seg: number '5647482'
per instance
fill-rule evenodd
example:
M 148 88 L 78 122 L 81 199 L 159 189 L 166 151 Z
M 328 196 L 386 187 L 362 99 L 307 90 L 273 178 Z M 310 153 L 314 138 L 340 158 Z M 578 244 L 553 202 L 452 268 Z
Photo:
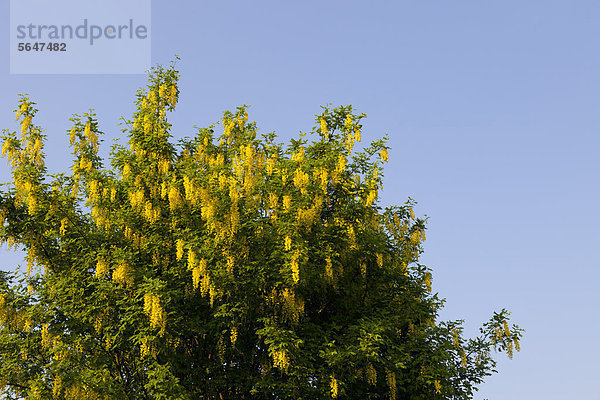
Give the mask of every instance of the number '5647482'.
M 51 42 L 47 43 L 43 42 L 26 43 L 22 42 L 18 44 L 18 51 L 66 51 L 66 43 Z

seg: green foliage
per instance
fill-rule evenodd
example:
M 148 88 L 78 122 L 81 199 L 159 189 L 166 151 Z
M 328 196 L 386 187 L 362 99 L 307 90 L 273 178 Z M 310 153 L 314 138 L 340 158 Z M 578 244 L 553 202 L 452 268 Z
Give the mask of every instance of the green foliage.
M 177 70 L 158 67 L 150 75 L 148 87 L 137 92 L 137 110 L 126 126 L 130 147 L 113 146 L 107 170 L 98 154 L 101 131 L 93 113 L 75 116 L 69 136 L 74 155 L 72 173 L 48 176 L 44 164 L 44 134 L 33 122 L 34 103 L 22 96 L 17 114 L 22 134 L 5 132 L 3 153 L 10 161 L 14 179 L 0 195 L 1 241 L 26 251 L 28 266 L 25 275 L 0 274 L 0 385 L 6 398 L 125 399 L 385 399 L 470 399 L 478 384 L 495 370 L 491 349 L 511 355 L 518 347 L 521 329 L 508 325 L 508 312 L 495 313 L 476 339 L 463 339 L 461 322 L 436 322 L 443 301 L 431 292 L 431 271 L 418 262 L 425 236 L 425 221 L 414 216 L 412 201 L 383 210 L 376 203 L 388 154 L 385 140 L 377 140 L 359 152 L 353 147 L 361 138 L 363 117 L 350 107 L 324 108 L 307 140 L 303 134 L 284 147 L 273 134 L 258 136 L 256 124 L 249 122 L 245 106 L 223 114 L 222 125 L 199 129 L 195 137 L 172 144 L 166 113 L 174 109 L 179 95 Z

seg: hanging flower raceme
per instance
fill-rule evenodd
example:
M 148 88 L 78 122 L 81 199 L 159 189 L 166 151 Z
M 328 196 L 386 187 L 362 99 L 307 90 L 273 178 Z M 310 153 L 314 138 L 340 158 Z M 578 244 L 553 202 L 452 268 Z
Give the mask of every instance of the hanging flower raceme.
M 144 312 L 149 316 L 150 322 L 150 326 L 153 328 L 160 328 L 160 333 L 161 337 L 165 333 L 167 316 L 165 311 L 161 304 L 159 297 L 155 294 L 146 293 L 144 296 Z

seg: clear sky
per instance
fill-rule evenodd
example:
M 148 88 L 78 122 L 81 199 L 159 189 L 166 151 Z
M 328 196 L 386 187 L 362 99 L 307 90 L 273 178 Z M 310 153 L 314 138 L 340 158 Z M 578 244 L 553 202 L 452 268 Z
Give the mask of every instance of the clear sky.
M 316 1 L 152 1 L 152 62 L 167 64 L 178 54 L 181 58 L 177 65 L 182 74 L 180 103 L 173 117 L 175 139 L 194 134 L 193 125 L 206 126 L 218 120 L 224 110 L 250 104 L 250 119 L 256 121 L 263 132 L 277 131 L 282 141 L 310 129 L 321 105 L 352 105 L 368 115 L 364 125 L 363 142 L 390 134 L 390 160 L 386 170 L 382 204 L 401 204 L 410 196 L 418 202 L 417 213 L 430 217 L 422 261 L 433 269 L 433 289 L 447 299 L 442 319 L 466 319 L 466 332 L 473 335 L 495 310 L 511 309 L 513 320 L 526 330 L 521 350 L 511 362 L 500 357 L 499 374 L 489 378 L 474 398 L 495 400 L 546 399 L 598 399 L 600 343 L 597 339 L 600 269 L 600 191 L 597 183 L 600 117 L 600 3 L 596 1 Z M 28 93 L 40 109 L 37 122 L 48 130 L 48 166 L 53 173 L 70 168 L 67 131 L 71 114 L 95 109 L 106 136 L 105 151 L 113 138 L 121 137 L 119 118 L 131 114 L 136 90 L 146 82 L 143 75 L 9 75 L 8 1 L 0 3 L 0 128 L 17 129 L 13 114 L 19 93 Z M 20 262 L 20 255 L 0 249 L 0 269 L 11 269 Z M 0 182 L 9 180 L 8 165 L 1 161 Z

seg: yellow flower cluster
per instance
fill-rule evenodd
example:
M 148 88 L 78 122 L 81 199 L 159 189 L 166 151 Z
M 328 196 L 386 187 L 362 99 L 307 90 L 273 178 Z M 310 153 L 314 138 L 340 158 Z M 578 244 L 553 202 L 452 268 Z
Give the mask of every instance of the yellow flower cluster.
M 301 163 L 304 161 L 305 157 L 304 153 L 305 151 L 304 147 L 299 147 L 299 148 L 296 153 L 293 154 L 291 158 L 291 160 L 296 162 Z
M 320 129 L 321 133 L 323 136 L 325 141 L 328 141 L 329 139 L 329 133 L 327 125 L 327 121 L 323 118 L 321 118 L 320 121 Z
M 350 249 L 357 249 L 356 235 L 355 234 L 354 226 L 350 224 L 347 224 L 346 229 L 348 238 L 348 242 L 350 246 Z
M 92 145 L 92 150 L 95 152 L 99 151 L 98 150 L 98 137 L 95 132 L 92 131 L 90 123 L 88 122 L 85 127 L 84 130 L 84 136 L 88 142 Z
M 23 119 L 21 126 L 21 131 L 22 137 L 23 139 L 26 135 L 31 125 L 32 117 L 30 114 Z
M 338 382 L 332 374 L 331 376 L 330 386 L 331 396 L 333 398 L 337 398 L 338 396 Z
M 366 206 L 369 207 L 373 205 L 378 196 L 378 191 L 375 189 L 373 189 L 369 191 L 366 198 L 365 203 Z
M 186 200 L 189 201 L 192 206 L 196 205 L 200 200 L 203 197 L 207 196 L 206 190 L 201 189 L 196 179 L 192 179 L 187 176 L 183 176 L 183 182 Z
M 293 291 L 287 288 L 282 291 L 281 295 L 282 299 L 284 313 L 289 317 L 292 322 L 297 323 L 300 317 L 304 312 L 304 302 L 301 298 L 297 297 Z
M 235 126 L 235 121 L 224 118 L 223 121 L 224 132 L 224 136 L 227 137 L 231 135 L 231 133 Z
M 271 210 L 276 210 L 278 205 L 278 195 L 275 193 L 269 193 L 269 198 L 268 205 Z
M 123 179 L 127 179 L 131 174 L 131 168 L 130 164 L 126 163 L 123 167 L 122 173 L 122 177 Z
M 291 207 L 291 201 L 292 199 L 290 195 L 284 195 L 283 198 L 283 207 L 285 211 L 288 211 Z
M 298 283 L 299 279 L 299 267 L 298 260 L 300 256 L 300 254 L 298 250 L 296 250 L 292 256 L 290 263 L 290 267 L 292 272 L 292 278 L 294 282 L 294 283 Z
M 369 363 L 366 368 L 366 369 L 365 373 L 367 378 L 367 382 L 372 385 L 376 385 L 377 377 L 377 372 L 373 365 Z
M 42 323 L 41 334 L 41 343 L 43 348 L 48 348 L 52 346 L 53 340 L 49 332 L 47 323 L 43 324 Z
M 98 278 L 105 276 L 109 273 L 110 269 L 109 270 L 109 265 L 106 260 L 102 257 L 99 256 L 97 260 L 95 275 Z
M 0 313 L 3 309 L 4 311 L 4 308 L 6 301 L 4 294 L 0 293 Z
M 123 261 L 118 264 L 116 268 L 113 272 L 112 280 L 117 283 L 131 286 L 134 282 L 133 272 L 130 267 L 128 263 Z
M 187 264 L 187 269 L 189 270 L 193 270 L 196 265 L 196 252 L 192 250 L 191 249 L 188 253 Z
M 315 196 L 312 207 L 308 208 L 298 208 L 297 211 L 296 221 L 299 226 L 304 226 L 310 228 L 314 222 L 319 218 L 323 204 L 323 197 L 319 196 Z M 286 199 L 284 195 L 284 206 L 286 210 L 290 207 L 286 207 Z
M 29 105 L 25 100 L 21 105 L 19 109 L 17 111 L 15 117 L 16 122 L 27 109 L 28 109 Z
M 207 260 L 202 258 L 192 269 L 193 288 L 196 289 L 200 286 L 202 295 L 205 295 L 209 288 L 210 281 L 208 276 L 207 269 Z
M 396 376 L 395 372 L 387 370 L 386 371 L 386 378 L 390 392 L 389 394 L 390 400 L 395 400 L 396 398 L 397 393 Z
M 389 157 L 387 149 L 383 148 L 380 152 L 380 158 L 385 162 L 389 161 Z
M 147 357 L 150 353 L 150 346 L 148 343 L 148 339 L 146 338 L 144 338 L 140 346 L 140 354 L 141 358 Z
M 365 262 L 361 262 L 360 265 L 360 269 L 361 275 L 363 279 L 366 279 L 367 271 L 367 266 Z
M 235 266 L 235 257 L 232 255 L 227 255 L 226 259 L 227 265 L 226 269 L 228 274 L 232 274 L 234 266 Z
M 346 148 L 349 153 L 352 149 L 355 143 L 361 141 L 361 135 L 360 130 L 357 126 L 353 131 L 350 130 L 352 125 L 350 120 L 350 124 L 346 124 L 345 127 L 348 132 L 347 133 L 345 138 L 346 142 Z M 350 113 L 347 118 L 350 117 L 351 119 L 351 117 Z M 345 121 L 348 122 L 348 119 Z
M 441 385 L 439 380 L 434 380 L 434 386 L 436 393 L 441 394 Z
M 164 335 L 165 330 L 166 326 L 166 313 L 162 306 L 161 306 L 159 297 L 154 294 L 146 293 L 144 296 L 144 312 L 149 316 L 150 320 L 150 326 L 153 328 L 160 328 L 160 336 Z
M 162 173 L 162 174 L 166 174 L 169 170 L 170 166 L 170 162 L 168 160 L 164 159 L 160 159 L 157 165 L 158 167 L 158 171 Z
M 452 330 L 453 339 L 453 343 L 456 350 L 458 350 L 460 347 L 459 335 L 457 330 L 455 329 Z
M 309 181 L 309 175 L 301 170 L 300 168 L 299 168 L 295 170 L 294 175 L 293 181 L 296 188 L 300 189 L 302 194 L 306 194 L 306 186 L 308 185 Z
M 184 254 L 184 243 L 183 239 L 178 239 L 176 242 L 176 257 L 178 261 L 181 260 Z
M 320 188 L 323 192 L 327 192 L 328 180 L 328 172 L 325 168 L 320 168 L 315 171 L 315 178 L 319 181 L 320 187 Z
M 182 206 L 183 204 L 182 198 L 178 188 L 175 185 L 171 185 L 168 191 L 168 197 L 170 210 L 172 211 L 176 210 Z
M 420 230 L 415 230 L 412 234 L 411 232 L 410 238 L 411 242 L 415 244 L 418 244 L 422 242 L 426 239 L 424 231 L 419 229 Z
M 353 118 L 353 115 L 350 113 L 348 113 L 344 122 L 344 127 L 347 131 L 348 130 L 352 127 Z
M 325 259 L 326 263 L 325 267 L 326 269 L 326 276 L 331 280 L 333 280 L 333 271 L 332 260 L 330 254 L 328 254 Z M 330 250 L 327 252 L 330 253 Z
M 274 368 L 275 367 L 286 371 L 289 366 L 289 359 L 286 352 L 283 350 L 277 350 L 279 351 L 274 351 L 272 354 Z
M 151 203 L 148 199 L 145 204 L 143 216 L 144 216 L 145 220 L 152 224 L 156 223 L 159 219 L 161 214 L 161 211 L 160 206 L 153 206 L 152 201 Z
M 131 207 L 135 209 L 140 209 L 145 202 L 145 196 L 144 189 L 139 189 L 137 190 L 129 193 L 129 199 Z
M 53 392 L 53 398 L 59 398 L 62 388 L 62 377 L 59 375 L 57 375 L 54 380 L 53 385 L 52 394 Z
M 277 161 L 274 157 L 271 157 L 267 159 L 266 164 L 266 172 L 268 176 L 271 176 L 273 173 L 274 172 Z
M 164 98 L 167 90 L 167 88 L 166 84 L 161 84 L 159 87 L 159 98 Z
M 99 200 L 101 195 L 101 185 L 97 180 L 93 179 L 88 182 L 89 201 L 92 202 Z
M 238 331 L 235 327 L 231 329 L 230 334 L 230 338 L 232 345 L 235 345 L 236 342 L 238 337 Z
M 27 253 L 25 259 L 26 257 L 27 263 L 27 274 L 28 276 L 31 272 L 33 268 L 34 263 L 39 260 L 38 259 L 38 249 L 36 243 L 32 244 Z
M 342 154 L 341 153 L 338 157 L 338 160 L 336 166 L 336 173 L 339 174 L 345 170 L 346 164 L 347 161 L 345 156 Z
M 426 273 L 424 277 L 424 282 L 428 291 L 431 291 L 431 275 L 430 273 Z
M 465 353 L 464 349 L 462 349 L 460 350 L 461 360 L 461 365 L 465 368 L 469 367 L 468 366 L 466 353 Z
M 203 202 L 203 203 L 201 207 L 201 214 L 203 219 L 206 220 L 212 230 L 217 227 L 214 224 L 216 216 L 217 209 L 217 205 L 213 202 Z

